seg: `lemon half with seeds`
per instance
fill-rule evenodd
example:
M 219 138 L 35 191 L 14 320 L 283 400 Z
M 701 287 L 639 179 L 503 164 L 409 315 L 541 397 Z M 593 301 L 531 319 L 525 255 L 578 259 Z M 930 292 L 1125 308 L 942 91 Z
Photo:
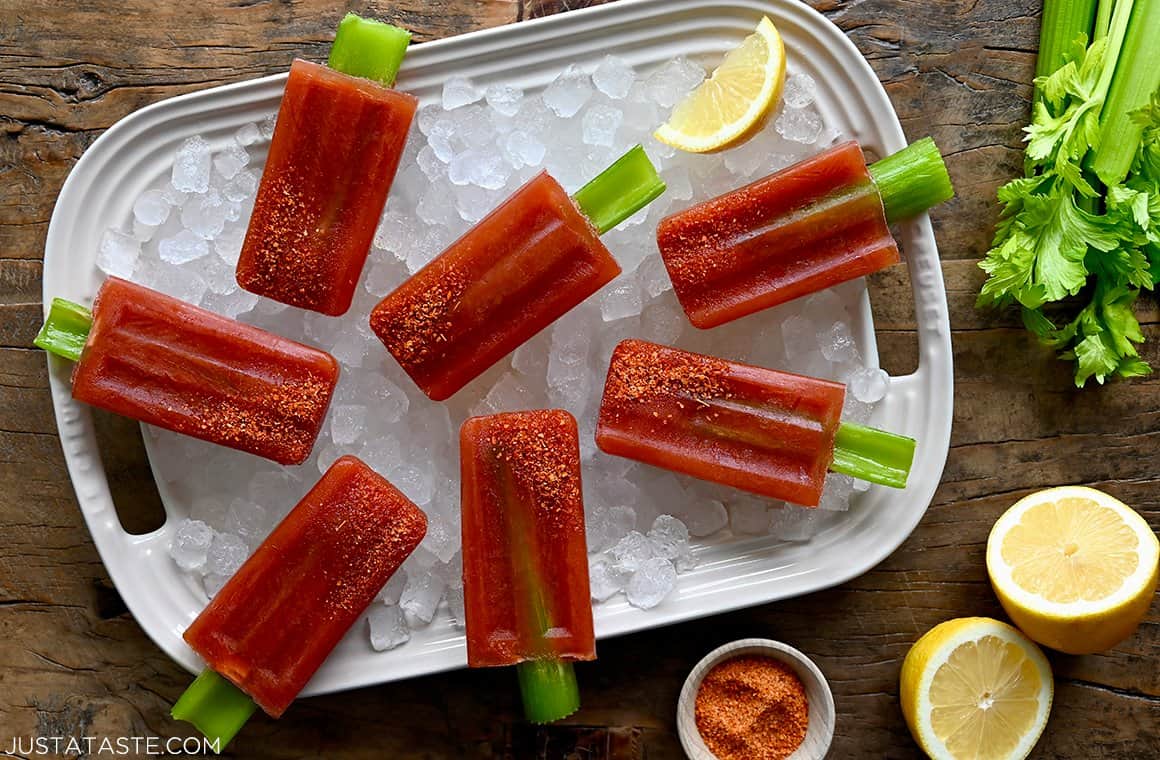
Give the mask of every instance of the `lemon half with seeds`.
M 743 136 L 767 114 L 780 97 L 785 80 L 786 60 L 784 45 L 776 28 L 768 17 L 763 17 L 755 30 L 736 48 L 727 53 L 723 61 L 713 74 L 676 106 L 668 122 L 655 131 L 655 137 L 662 142 L 684 151 L 701 153 L 720 149 Z
M 904 660 L 900 681 L 900 700 L 905 719 L 916 741 L 929 757 L 939 760 L 1019 760 L 1028 756 L 1046 725 L 1054 693 L 1049 663 L 1038 647 L 1010 625 L 988 618 L 960 618 L 937 625 L 915 643 Z
M 1035 641 L 1066 653 L 1085 654 L 1106 650 L 1131 635 L 1146 614 L 1157 585 L 1160 544 L 1144 518 L 1114 497 L 1092 488 L 1069 486 L 1040 491 L 1017 502 L 995 524 L 988 539 L 986 563 L 993 587 L 1010 619 Z

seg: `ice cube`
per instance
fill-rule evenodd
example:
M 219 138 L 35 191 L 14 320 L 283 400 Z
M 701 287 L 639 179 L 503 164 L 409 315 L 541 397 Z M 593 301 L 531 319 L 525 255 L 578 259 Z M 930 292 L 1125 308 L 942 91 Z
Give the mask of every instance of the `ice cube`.
M 271 141 L 276 128 L 277 112 L 274 112 L 263 118 L 258 124 L 259 136 L 262 141 Z
M 848 382 L 848 389 L 855 399 L 866 404 L 873 404 L 882 400 L 886 395 L 889 389 L 890 377 L 886 372 L 878 368 L 864 368 L 856 371 L 852 374 Z
M 488 392 L 485 398 L 485 402 L 492 412 L 505 412 L 522 410 L 531 408 L 534 404 L 534 399 L 522 380 L 510 372 L 504 374 Z
M 178 149 L 175 155 L 171 178 L 172 183 L 175 189 L 182 192 L 204 193 L 208 189 L 211 170 L 211 155 L 209 143 L 200 136 L 196 135 L 185 140 Z
M 141 253 L 141 243 L 134 237 L 114 228 L 109 228 L 103 233 L 96 262 L 98 268 L 107 275 L 128 279 L 132 277 Z
M 202 580 L 205 591 L 208 597 L 212 599 L 224 586 L 228 581 L 231 576 L 211 573 L 204 576 Z
M 825 480 L 821 498 L 818 508 L 827 511 L 847 511 L 849 507 L 849 501 L 854 489 L 854 479 L 850 476 L 837 473 L 827 473 Z
M 220 259 L 232 269 L 236 267 L 245 238 L 246 229 L 239 225 L 227 225 L 215 238 L 213 242 L 214 251 Z
M 788 77 L 784 85 L 782 93 L 782 100 L 785 105 L 792 108 L 803 108 L 814 102 L 816 93 L 816 84 L 814 80 L 809 74 L 802 72 L 797 72 Z
M 651 341 L 666 345 L 675 343 L 682 333 L 686 324 L 687 320 L 683 312 L 673 304 L 662 302 L 649 307 L 645 312 L 642 324 L 642 337 Z
M 447 171 L 447 165 L 436 156 L 433 148 L 429 144 L 420 149 L 416 161 L 427 178 L 434 183 L 439 181 L 446 177 Z
M 369 626 L 371 646 L 377 651 L 383 651 L 393 649 L 405 643 L 410 640 L 411 634 L 402 611 L 398 606 L 387 606 L 380 604 L 374 604 L 369 612 L 367 617 Z
M 646 79 L 645 86 L 648 97 L 663 108 L 672 108 L 705 79 L 705 71 L 700 65 L 681 56 L 667 62 Z
M 844 322 L 837 322 L 818 331 L 817 336 L 821 354 L 830 362 L 838 363 L 851 361 L 858 354 L 856 342 L 848 324 Z
M 135 201 L 133 207 L 134 219 L 142 224 L 155 227 L 164 223 L 168 218 L 171 207 L 163 192 L 157 189 L 152 189 L 144 192 Z
M 523 377 L 529 380 L 542 380 L 546 374 L 548 356 L 544 344 L 541 340 L 533 339 L 524 343 L 513 352 L 511 364 L 513 369 Z
M 430 623 L 447 586 L 446 580 L 437 565 L 425 573 L 418 569 L 414 572 L 408 571 L 407 580 L 401 595 L 399 605 L 407 614 L 424 623 Z
M 527 166 L 539 166 L 544 159 L 547 150 L 539 137 L 523 129 L 515 129 L 503 139 L 503 150 L 515 169 Z
M 697 537 L 703 537 L 711 535 L 724 528 L 728 523 L 729 515 L 722 501 L 712 500 L 699 501 L 683 511 L 682 515 L 691 535 Z
M 390 471 L 402 458 L 402 448 L 400 440 L 396 437 L 384 435 L 377 437 L 368 438 L 363 444 L 359 457 L 369 466 L 377 472 L 384 473 Z
M 630 274 L 623 276 L 604 290 L 600 297 L 600 305 L 602 318 L 606 323 L 639 315 L 643 308 L 641 291 L 635 276 Z
M 542 94 L 543 102 L 558 116 L 565 118 L 570 118 L 576 115 L 592 96 L 592 90 L 588 79 L 576 65 L 572 64 L 567 67 L 555 80 L 546 87 Z
M 228 533 L 218 533 L 213 538 L 207 552 L 206 566 L 208 573 L 230 577 L 242 566 L 250 551 L 241 537 Z
M 445 593 L 449 613 L 453 627 L 459 630 L 464 630 L 466 625 L 466 619 L 464 593 L 462 585 L 450 585 L 447 589 Z
M 237 203 L 247 201 L 255 197 L 257 192 L 259 181 L 258 175 L 250 170 L 241 170 L 223 186 L 222 194 L 230 201 Z
M 786 107 L 775 121 L 775 129 L 786 139 L 791 141 L 809 145 L 817 142 L 822 128 L 822 119 L 812 108 L 798 108 Z
M 624 535 L 608 552 L 610 559 L 620 568 L 634 573 L 644 561 L 654 556 L 653 546 L 646 536 L 637 531 L 633 530 Z
M 787 357 L 792 361 L 799 357 L 803 358 L 813 354 L 816 350 L 817 344 L 816 331 L 813 323 L 808 319 L 800 314 L 793 314 L 781 323 L 782 335 Z
M 213 156 L 213 166 L 223 178 L 228 180 L 234 177 L 250 163 L 250 157 L 246 148 L 236 142 L 232 142 L 224 149 Z
M 442 92 L 442 105 L 445 110 L 449 111 L 469 105 L 478 101 L 483 97 L 483 91 L 469 79 L 461 76 L 448 77 L 444 82 Z
M 179 524 L 170 543 L 169 551 L 171 556 L 180 568 L 188 572 L 199 570 L 205 566 L 207 559 L 207 554 L 214 536 L 213 530 L 203 521 L 186 519 Z
M 658 253 L 647 255 L 637 268 L 638 277 L 642 288 L 649 298 L 655 298 L 672 289 L 672 283 L 662 259 Z
M 488 105 L 499 114 L 509 117 L 517 115 L 523 99 L 523 89 L 509 84 L 494 84 L 487 87 L 485 91 L 485 98 Z
M 654 555 L 672 560 L 682 555 L 688 547 L 690 533 L 685 524 L 680 520 L 670 515 L 662 514 L 655 519 L 647 535 L 648 539 L 652 546 Z
M 209 246 L 205 239 L 188 230 L 181 230 L 175 236 L 161 240 L 158 249 L 161 260 L 174 265 L 181 265 L 209 254 Z
M 632 66 L 625 60 L 617 56 L 607 55 L 598 65 L 592 75 L 593 83 L 600 92 L 615 100 L 621 100 L 628 96 L 636 77 Z
M 364 429 L 368 411 L 366 406 L 350 404 L 336 405 L 331 412 L 330 428 L 332 440 L 337 445 L 341 446 L 351 444 L 358 440 Z
M 498 190 L 504 186 L 508 175 L 501 157 L 493 150 L 469 149 L 453 157 L 449 167 L 449 179 L 456 185 L 472 185 L 491 190 Z
M 589 556 L 590 594 L 595 601 L 605 601 L 624 589 L 633 574 L 617 567 L 604 555 Z
M 624 113 L 619 109 L 599 104 L 588 109 L 582 119 L 582 135 L 584 143 L 589 145 L 610 147 L 614 144 L 617 131 L 623 121 Z
M 782 506 L 769 510 L 769 519 L 768 532 L 775 537 L 782 540 L 798 542 L 807 541 L 820 530 L 822 517 L 825 513 L 818 509 L 809 508 L 786 504 Z
M 431 500 L 434 492 L 434 483 L 433 474 L 428 467 L 417 467 L 404 463 L 398 462 L 389 470 L 389 480 L 419 506 L 427 505 Z
M 225 202 L 220 193 L 215 189 L 210 190 L 189 200 L 182 208 L 181 219 L 183 226 L 188 230 L 204 240 L 213 240 L 222 230 L 226 222 L 227 212 Z
M 235 132 L 234 139 L 235 143 L 244 147 L 258 143 L 262 138 L 259 128 L 257 123 L 249 123 L 242 126 Z
M 729 504 L 730 526 L 735 534 L 761 534 L 766 532 L 768 523 L 767 508 L 767 502 L 747 496 L 742 496 Z
M 630 579 L 626 588 L 626 593 L 629 603 L 641 609 L 651 609 L 660 604 L 675 588 L 677 580 L 677 573 L 671 561 L 660 557 L 653 557 L 643 561 Z

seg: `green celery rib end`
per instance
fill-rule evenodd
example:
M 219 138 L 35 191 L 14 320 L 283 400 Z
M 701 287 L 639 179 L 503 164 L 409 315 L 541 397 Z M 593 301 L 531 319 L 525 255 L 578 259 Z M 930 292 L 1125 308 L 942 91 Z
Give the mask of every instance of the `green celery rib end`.
M 173 718 L 191 723 L 209 740 L 215 752 L 220 753 L 244 725 L 258 707 L 247 694 L 211 669 L 207 667 L 192 683 L 173 706 L 171 713 Z
M 92 325 L 92 312 L 85 307 L 65 299 L 55 298 L 51 304 L 49 314 L 34 341 L 35 345 L 52 353 L 75 362 L 79 360 Z
M 636 145 L 610 166 L 573 195 L 574 200 L 601 235 L 605 233 L 661 195 L 666 187 L 641 145 Z
M 329 67 L 347 74 L 372 80 L 389 87 L 393 84 L 411 39 L 410 32 L 390 24 L 360 17 L 353 13 L 348 13 L 340 22 L 328 61 Z
M 878 161 L 868 167 L 871 176 L 879 190 L 888 222 L 893 222 L 910 218 L 953 197 L 954 191 L 944 162 L 937 146 L 929 136 L 915 142 L 894 154 Z
M 835 439 L 834 458 L 830 470 L 871 482 L 897 488 L 905 488 L 914 457 L 916 441 L 908 437 L 848 422 L 840 425 Z
M 516 666 L 526 719 L 533 723 L 545 724 L 570 716 L 579 709 L 580 701 L 578 686 L 572 663 L 558 660 L 545 659 L 522 662 Z

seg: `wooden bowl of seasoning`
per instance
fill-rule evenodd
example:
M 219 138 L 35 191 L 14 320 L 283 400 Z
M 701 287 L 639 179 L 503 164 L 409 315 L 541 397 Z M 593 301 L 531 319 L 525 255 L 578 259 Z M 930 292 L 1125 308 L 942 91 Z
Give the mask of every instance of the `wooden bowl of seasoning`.
M 754 638 L 728 643 L 711 652 L 694 667 L 683 686 L 677 709 L 678 732 L 685 752 L 691 760 L 820 760 L 826 756 L 833 737 L 835 710 L 832 693 L 827 681 L 815 664 L 798 650 L 777 641 Z

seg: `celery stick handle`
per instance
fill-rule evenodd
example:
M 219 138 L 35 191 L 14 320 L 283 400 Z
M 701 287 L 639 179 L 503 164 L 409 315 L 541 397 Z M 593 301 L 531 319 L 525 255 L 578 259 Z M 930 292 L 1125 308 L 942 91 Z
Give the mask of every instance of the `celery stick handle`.
M 580 703 L 578 685 L 572 662 L 549 659 L 524 661 L 516 666 L 526 719 L 533 723 L 544 724 L 567 717 L 578 710 Z
M 220 753 L 253 714 L 258 707 L 247 694 L 210 668 L 205 668 L 173 706 L 171 713 L 173 718 L 192 723 L 211 743 L 215 752 Z
M 905 488 L 914 457 L 916 442 L 911 438 L 852 423 L 841 423 L 835 438 L 834 455 L 830 470 L 871 482 L 898 488 Z
M 889 156 L 874 163 L 868 167 L 871 176 L 880 192 L 887 220 L 893 222 L 908 219 L 953 197 L 954 191 L 944 162 L 937 146 L 930 137 L 926 137 Z
M 600 234 L 605 233 L 661 195 L 667 189 L 641 145 L 636 145 L 609 167 L 574 194 L 573 199 Z
M 51 304 L 49 313 L 40 331 L 34 340 L 35 345 L 49 352 L 75 362 L 79 360 L 91 328 L 93 319 L 91 311 L 85 307 L 64 299 L 54 298 Z

